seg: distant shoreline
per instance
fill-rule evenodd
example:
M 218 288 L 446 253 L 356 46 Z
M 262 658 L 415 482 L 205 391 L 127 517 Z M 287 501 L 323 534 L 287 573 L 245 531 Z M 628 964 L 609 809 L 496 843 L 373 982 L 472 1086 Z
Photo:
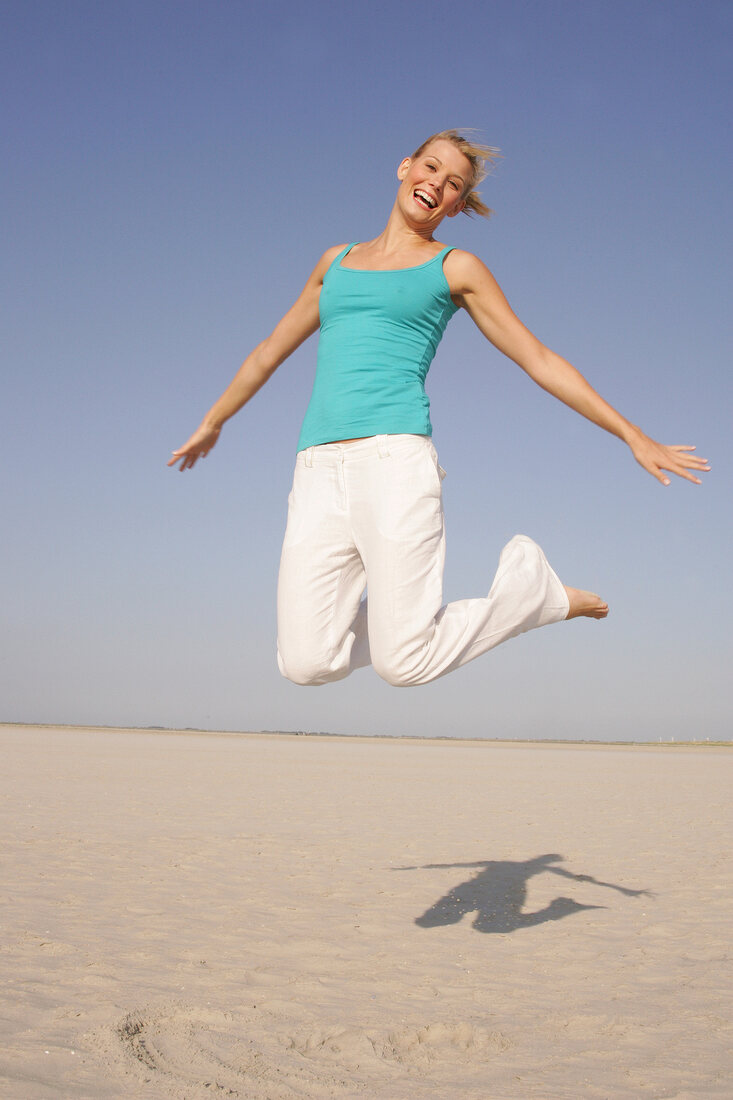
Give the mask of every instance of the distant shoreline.
M 270 737 L 378 741 L 433 743 L 480 744 L 518 748 L 552 746 L 592 748 L 702 748 L 733 749 L 733 741 L 712 740 L 650 741 L 543 738 L 537 739 L 482 737 L 458 737 L 398 734 L 344 734 L 326 731 L 276 730 L 221 730 L 190 727 L 180 728 L 157 726 L 134 727 L 97 724 L 83 725 L 58 723 L 0 721 L 0 729 L 40 729 L 66 731 L 127 733 L 235 738 L 249 738 Z

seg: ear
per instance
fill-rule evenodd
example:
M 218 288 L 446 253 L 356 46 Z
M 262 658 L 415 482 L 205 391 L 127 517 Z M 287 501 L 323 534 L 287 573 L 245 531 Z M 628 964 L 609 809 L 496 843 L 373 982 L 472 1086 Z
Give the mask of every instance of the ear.
M 401 181 L 404 179 L 410 167 L 412 162 L 411 158 L 405 157 L 401 162 L 398 168 L 397 173 L 397 178 Z
M 465 208 L 466 204 L 465 200 L 461 200 L 448 214 L 447 217 L 453 217 L 462 212 Z

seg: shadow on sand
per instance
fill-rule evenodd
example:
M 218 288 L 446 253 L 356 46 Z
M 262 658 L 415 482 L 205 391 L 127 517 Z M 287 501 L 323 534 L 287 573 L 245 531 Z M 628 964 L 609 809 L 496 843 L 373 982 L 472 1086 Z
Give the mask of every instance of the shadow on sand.
M 588 874 L 575 874 L 555 865 L 564 858 L 557 854 L 547 854 L 525 861 L 481 861 L 469 863 L 433 864 L 416 867 L 394 868 L 400 871 L 427 869 L 480 868 L 479 873 L 449 891 L 414 922 L 419 926 L 427 928 L 458 923 L 467 913 L 476 913 L 471 927 L 483 933 L 510 933 L 519 929 L 561 919 L 577 912 L 606 907 L 579 903 L 570 897 L 558 896 L 540 911 L 527 913 L 522 911 L 526 900 L 528 879 L 542 873 L 550 873 L 578 882 L 584 882 L 611 889 L 630 897 L 649 896 L 649 891 L 632 889 L 601 881 Z

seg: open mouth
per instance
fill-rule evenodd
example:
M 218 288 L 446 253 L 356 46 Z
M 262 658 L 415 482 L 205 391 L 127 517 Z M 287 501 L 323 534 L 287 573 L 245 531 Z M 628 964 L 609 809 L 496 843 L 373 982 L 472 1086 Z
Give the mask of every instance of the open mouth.
M 437 205 L 437 201 L 426 192 L 421 189 L 415 189 L 414 196 L 420 205 L 427 209 L 434 209 Z

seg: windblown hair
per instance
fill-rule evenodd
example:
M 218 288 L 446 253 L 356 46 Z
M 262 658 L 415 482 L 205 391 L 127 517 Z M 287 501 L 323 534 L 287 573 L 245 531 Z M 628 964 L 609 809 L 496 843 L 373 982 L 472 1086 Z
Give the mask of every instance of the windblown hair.
M 433 142 L 440 140 L 449 141 L 470 161 L 472 173 L 464 192 L 463 199 L 465 203 L 464 212 L 468 215 L 477 214 L 483 217 L 490 217 L 492 210 L 481 200 L 479 192 L 475 188 L 488 174 L 500 155 L 498 149 L 474 142 L 454 129 L 450 129 L 434 134 L 424 141 L 412 155 L 413 160 L 422 155 Z

